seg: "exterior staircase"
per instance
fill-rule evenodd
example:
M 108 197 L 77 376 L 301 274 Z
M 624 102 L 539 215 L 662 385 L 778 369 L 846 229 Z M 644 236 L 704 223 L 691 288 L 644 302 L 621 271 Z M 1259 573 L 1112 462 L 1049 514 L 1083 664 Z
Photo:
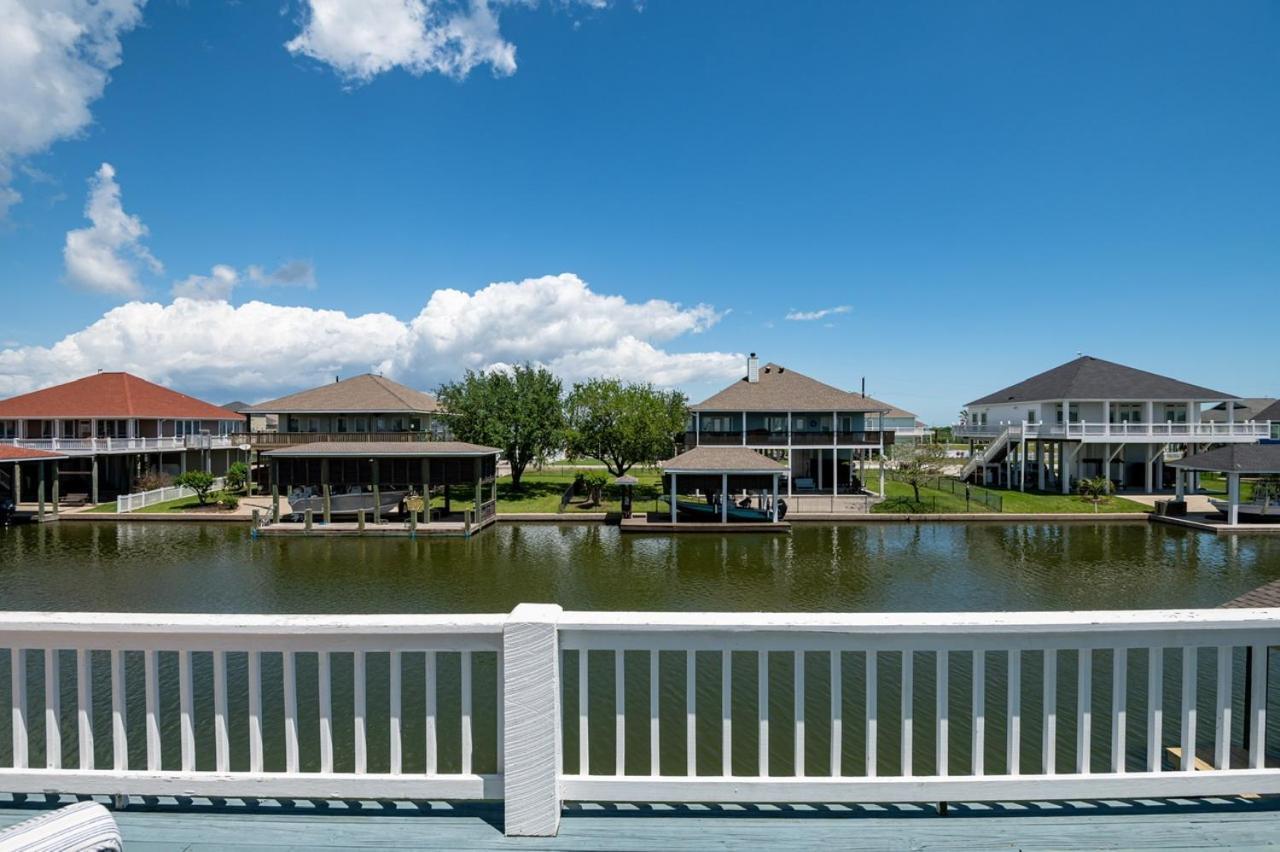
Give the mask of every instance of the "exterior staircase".
M 1010 426 L 1003 431 L 984 449 L 969 459 L 962 468 L 959 476 L 960 480 L 967 480 L 975 473 L 979 466 L 993 463 L 1003 456 L 1007 451 L 1012 438 L 1021 434 L 1021 427 L 1015 426 Z

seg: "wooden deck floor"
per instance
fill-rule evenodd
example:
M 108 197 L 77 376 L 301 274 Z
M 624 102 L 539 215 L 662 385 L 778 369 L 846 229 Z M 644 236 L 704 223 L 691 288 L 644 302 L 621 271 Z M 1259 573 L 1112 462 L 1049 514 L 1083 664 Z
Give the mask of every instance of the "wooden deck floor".
M 755 808 L 576 806 L 567 809 L 557 838 L 504 838 L 501 807 L 377 803 L 209 808 L 180 808 L 163 802 L 116 812 L 127 850 L 142 850 L 439 849 L 462 850 L 520 849 L 535 850 L 688 850 L 758 848 L 792 850 L 821 848 L 871 850 L 955 849 L 1259 849 L 1280 846 L 1280 799 L 1229 799 L 1012 805 L 951 805 L 949 816 L 941 817 L 929 806 Z M 0 803 L 0 828 L 29 817 L 49 805 Z

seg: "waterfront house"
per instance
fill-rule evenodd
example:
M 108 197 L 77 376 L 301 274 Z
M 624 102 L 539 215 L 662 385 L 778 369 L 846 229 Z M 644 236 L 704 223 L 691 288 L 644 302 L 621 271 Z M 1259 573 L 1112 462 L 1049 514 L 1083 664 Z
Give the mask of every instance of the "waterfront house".
M 1269 427 L 1269 433 L 1267 437 L 1272 440 L 1280 440 L 1280 399 L 1268 407 L 1259 412 L 1256 418 L 1256 422 L 1262 423 Z
M 1165 462 L 1186 452 L 1216 444 L 1256 441 L 1268 434 L 1266 423 L 1236 420 L 1236 396 L 1090 356 L 1082 357 L 970 402 L 965 409 L 965 422 L 955 428 L 956 437 L 970 439 L 971 455 L 961 474 L 981 482 L 1019 488 L 1059 489 L 1067 494 L 1078 479 L 1105 475 L 1120 487 L 1150 491 L 1172 484 L 1172 472 L 1165 469 Z M 1204 417 L 1206 411 L 1222 404 L 1226 418 L 1218 423 Z
M 0 401 L 0 443 L 27 449 L 47 450 L 69 456 L 59 469 L 59 492 L 64 499 L 95 502 L 129 491 L 138 478 L 149 472 L 173 476 L 193 467 L 221 475 L 235 459 L 238 432 L 243 419 L 232 412 L 125 372 L 101 372 L 87 377 Z M 11 470 L 19 490 L 34 486 L 29 473 L 16 467 Z
M 864 498 L 843 501 L 836 498 L 864 494 L 862 475 L 867 461 L 882 458 L 886 446 L 894 441 L 894 433 L 886 429 L 884 419 L 891 406 L 841 389 L 774 363 L 760 364 L 754 352 L 748 359 L 746 376 L 691 408 L 691 418 L 685 440 L 686 449 L 702 446 L 741 446 L 751 448 L 788 466 L 783 485 L 794 510 L 813 511 L 864 510 Z
M 884 408 L 883 427 L 885 431 L 894 433 L 892 439 L 885 443 L 893 445 L 908 445 L 933 438 L 933 431 L 915 414 L 888 403 L 868 397 L 863 393 L 861 396 L 869 403 Z
M 375 441 L 440 439 L 447 436 L 447 427 L 436 399 L 430 394 L 410 388 L 379 375 L 362 374 L 247 407 L 243 412 L 258 426 L 258 418 L 276 418 L 276 429 L 253 430 L 251 442 L 256 449 L 320 441 Z

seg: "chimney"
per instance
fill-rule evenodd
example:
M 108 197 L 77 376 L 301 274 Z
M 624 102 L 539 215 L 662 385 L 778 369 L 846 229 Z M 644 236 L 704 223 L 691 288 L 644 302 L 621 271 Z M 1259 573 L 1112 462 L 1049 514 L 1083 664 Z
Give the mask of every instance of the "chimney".
M 861 381 L 861 394 L 862 398 L 866 398 L 866 381 L 864 376 Z
M 752 352 L 748 358 L 747 367 L 747 380 L 751 383 L 757 383 L 759 380 L 759 368 L 758 359 L 756 353 Z

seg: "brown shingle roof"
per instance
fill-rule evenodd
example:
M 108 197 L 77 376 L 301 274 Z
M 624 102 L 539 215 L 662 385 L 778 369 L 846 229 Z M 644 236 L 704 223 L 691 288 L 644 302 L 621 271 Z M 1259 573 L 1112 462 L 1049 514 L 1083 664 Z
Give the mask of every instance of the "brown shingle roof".
M 916 418 L 916 414 L 897 407 L 885 402 L 869 397 L 864 397 L 865 401 L 874 405 L 878 408 L 884 409 L 884 417 L 903 418 L 907 417 Z
M 439 411 L 439 405 L 432 395 L 418 391 L 377 375 L 363 374 L 348 379 L 321 386 L 251 406 L 243 413 L 260 414 L 330 413 L 405 413 L 428 414 Z
M 735 473 L 772 473 L 787 472 L 787 466 L 767 457 L 756 451 L 745 447 L 723 447 L 701 446 L 689 450 L 673 458 L 660 462 L 659 466 L 664 472 Z
M 44 461 L 65 459 L 69 457 L 59 453 L 33 449 L 29 449 L 8 445 L 0 444 L 0 462 Z
M 1148 400 L 1213 400 L 1238 399 L 1235 396 L 1090 356 L 1081 357 L 971 402 L 969 406 L 997 404 L 1007 402 L 1027 402 L 1057 400 Z
M 417 458 L 489 455 L 500 454 L 500 449 L 462 442 L 442 441 L 367 441 L 363 442 L 329 441 L 319 441 L 263 452 L 262 456 L 275 458 L 356 456 L 369 457 L 408 457 Z
M 691 407 L 695 411 L 827 411 L 856 412 L 879 411 L 889 408 L 885 404 L 847 392 L 776 364 L 770 363 L 760 366 L 758 382 L 751 383 L 744 377 L 713 396 Z
M 143 418 L 209 420 L 239 420 L 234 414 L 222 408 L 124 372 L 103 372 L 73 381 L 13 397 L 0 402 L 0 418 Z
M 1248 592 L 1220 606 L 1227 608 L 1257 608 L 1280 607 L 1280 580 L 1277 580 Z

